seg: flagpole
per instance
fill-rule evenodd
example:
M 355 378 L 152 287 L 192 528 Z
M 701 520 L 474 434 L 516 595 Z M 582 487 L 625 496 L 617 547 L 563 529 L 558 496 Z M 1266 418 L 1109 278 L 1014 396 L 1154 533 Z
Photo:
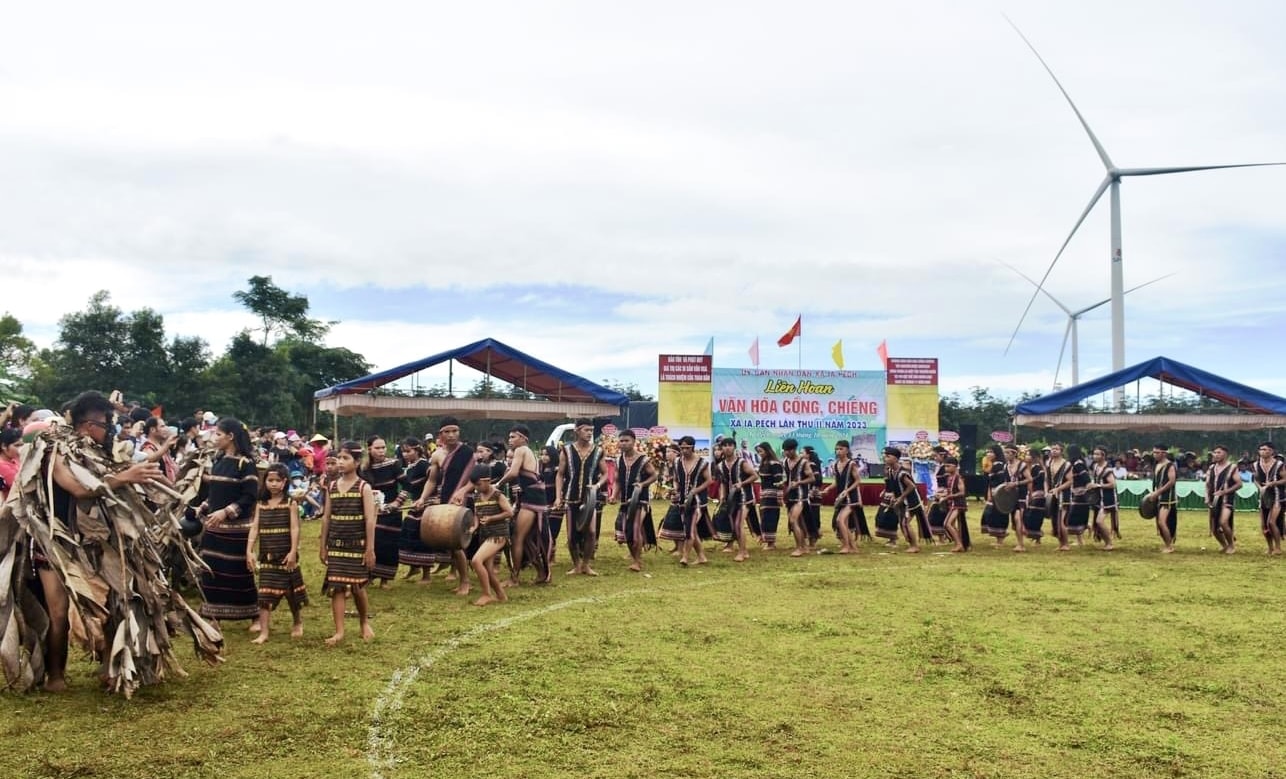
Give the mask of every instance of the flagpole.
M 799 344 L 797 353 L 798 357 L 798 369 L 802 372 L 802 311 L 797 318 L 797 322 L 801 323 L 798 339 L 798 344 Z

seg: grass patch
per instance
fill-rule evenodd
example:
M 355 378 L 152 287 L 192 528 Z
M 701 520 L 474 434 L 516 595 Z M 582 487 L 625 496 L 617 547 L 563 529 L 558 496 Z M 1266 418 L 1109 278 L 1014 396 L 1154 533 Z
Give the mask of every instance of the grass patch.
M 562 550 L 553 587 L 518 589 L 509 604 L 479 610 L 448 593 L 445 581 L 372 592 L 376 641 L 350 640 L 335 650 L 320 645 L 330 631 L 328 604 L 319 599 L 316 524 L 305 525 L 305 574 L 315 602 L 306 612 L 306 638 L 292 643 L 284 610 L 268 645 L 252 646 L 242 624 L 228 623 L 228 663 L 216 670 L 189 663 L 190 678 L 140 692 L 132 703 L 98 693 L 89 663 L 72 659 L 69 694 L 9 696 L 0 719 L 0 775 L 8 777 L 332 777 L 336 776 L 711 777 L 739 776 L 1120 777 L 1283 776 L 1283 692 L 1276 643 L 1286 621 L 1270 587 L 1284 561 L 1266 559 L 1253 535 L 1234 558 L 1218 555 L 1201 516 L 1183 515 L 1178 554 L 1162 556 L 1149 524 L 1127 517 L 1119 551 L 1058 554 L 1048 544 L 1024 556 L 981 546 L 967 556 L 889 554 L 870 544 L 856 557 L 828 555 L 797 559 L 757 552 L 743 565 L 715 551 L 708 566 L 681 570 L 666 553 L 646 557 L 647 576 L 629 573 L 622 552 L 611 542 L 601 545 L 598 580 L 562 576 L 568 559 Z

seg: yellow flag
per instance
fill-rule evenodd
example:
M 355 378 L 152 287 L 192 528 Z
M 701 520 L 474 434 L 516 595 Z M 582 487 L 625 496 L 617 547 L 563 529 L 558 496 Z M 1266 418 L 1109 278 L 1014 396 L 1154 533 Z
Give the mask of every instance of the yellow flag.
M 832 349 L 832 358 L 838 368 L 843 370 L 844 366 L 844 362 L 842 346 L 842 339 L 839 339 L 834 345 Z

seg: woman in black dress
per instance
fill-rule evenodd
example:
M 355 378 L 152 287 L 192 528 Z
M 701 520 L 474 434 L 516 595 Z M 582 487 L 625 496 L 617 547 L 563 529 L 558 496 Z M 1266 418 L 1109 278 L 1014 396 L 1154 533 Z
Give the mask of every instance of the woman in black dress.
M 253 620 L 252 629 L 258 626 L 258 596 L 253 573 L 246 566 L 247 543 L 259 487 L 259 477 L 248 431 L 240 421 L 230 417 L 219 420 L 211 436 L 212 445 L 218 453 L 208 474 L 203 479 L 198 514 L 203 520 L 204 530 L 201 540 L 201 557 L 209 569 L 201 575 L 200 587 L 204 600 L 199 613 L 209 619 Z

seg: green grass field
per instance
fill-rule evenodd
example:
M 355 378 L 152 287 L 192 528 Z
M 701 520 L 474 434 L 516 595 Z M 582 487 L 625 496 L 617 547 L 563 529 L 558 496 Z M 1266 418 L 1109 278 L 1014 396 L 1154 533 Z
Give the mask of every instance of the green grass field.
M 1127 511 L 1120 548 L 1109 555 L 1088 547 L 1060 555 L 1048 544 L 1025 556 L 992 550 L 985 539 L 968 555 L 886 553 L 870 543 L 856 557 L 756 553 L 741 566 L 715 551 L 708 566 L 681 569 L 666 552 L 648 555 L 646 575 L 628 573 L 623 552 L 608 540 L 599 547 L 599 578 L 565 577 L 567 554 L 561 549 L 553 586 L 519 588 L 507 604 L 478 609 L 449 593 L 444 579 L 427 588 L 403 582 L 372 594 L 376 640 L 360 642 L 353 618 L 345 646 L 327 650 L 321 642 L 331 631 L 328 605 L 320 598 L 315 523 L 305 524 L 305 574 L 315 601 L 306 611 L 306 638 L 292 642 L 284 608 L 268 645 L 252 646 L 242 624 L 227 624 L 227 663 L 215 670 L 188 662 L 189 678 L 142 691 L 130 702 L 98 692 L 90 662 L 73 658 L 68 694 L 5 697 L 0 777 L 543 777 L 914 776 L 941 777 L 1265 777 L 1286 775 L 1281 588 L 1284 560 L 1267 558 L 1249 517 L 1243 517 L 1241 554 L 1220 556 L 1201 515 L 1182 516 L 1178 554 L 1162 556 L 1150 525 Z

